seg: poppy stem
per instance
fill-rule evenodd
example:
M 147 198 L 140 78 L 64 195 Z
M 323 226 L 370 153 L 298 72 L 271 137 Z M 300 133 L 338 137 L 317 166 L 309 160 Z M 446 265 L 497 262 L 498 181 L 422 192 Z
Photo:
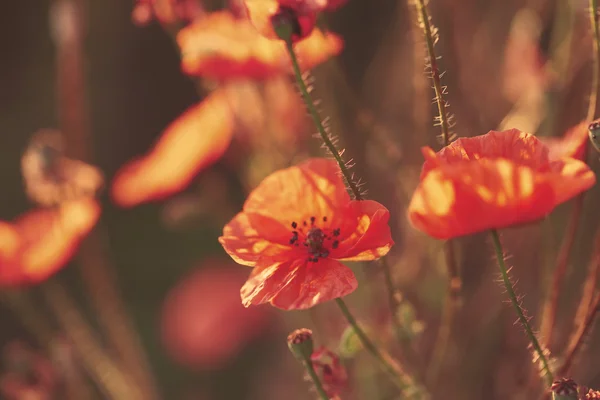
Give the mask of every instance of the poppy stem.
M 574 359 L 580 349 L 584 343 L 584 339 L 590 331 L 598 314 L 600 314 L 600 294 L 599 292 L 590 304 L 590 309 L 588 312 L 584 322 L 579 327 L 571 339 L 566 352 L 563 363 L 558 372 L 560 376 L 566 376 L 569 372 L 573 364 Z
M 546 380 L 548 388 L 554 380 L 554 378 L 550 368 L 549 363 L 543 350 L 529 323 L 524 310 L 515 292 L 513 284 L 509 276 L 505 261 L 503 248 L 497 230 L 493 229 L 490 232 L 492 237 L 496 256 L 502 279 L 510 300 L 517 314 L 519 322 L 524 329 L 541 365 L 541 370 Z
M 335 159 L 341 171 L 343 177 L 351 191 L 355 200 L 363 200 L 358 184 L 355 182 L 347 164 L 342 157 L 343 151 L 339 151 L 336 147 L 322 121 L 318 111 L 311 96 L 308 88 L 302 75 L 297 56 L 294 49 L 292 41 L 288 38 L 285 42 L 287 50 L 289 54 L 294 73 L 295 79 L 299 88 L 301 96 L 325 146 Z
M 311 360 L 307 357 L 303 355 L 302 363 L 308 373 L 321 400 L 329 400 L 329 396 L 324 389 L 322 384 L 315 370 Z
M 449 279 L 447 293 L 436 343 L 427 373 L 427 382 L 434 385 L 437 379 L 445 357 L 455 317 L 461 303 L 461 294 L 462 282 L 455 255 L 455 242 L 449 239 L 444 245 L 445 261 Z M 448 146 L 451 142 L 454 135 L 450 132 L 451 126 L 451 116 L 447 113 L 448 103 L 443 97 L 447 89 L 441 84 L 441 73 L 437 62 L 438 58 L 435 52 L 435 44 L 439 38 L 437 30 L 431 22 L 431 18 L 428 14 L 426 0 L 414 0 L 417 16 L 418 24 L 422 28 L 427 50 L 427 55 L 426 59 L 430 68 L 430 77 L 432 81 L 438 111 L 438 115 L 435 120 L 436 124 L 440 126 L 443 146 Z
M 591 121 L 594 117 L 596 112 L 597 99 L 600 82 L 600 31 L 598 17 L 599 19 L 598 0 L 589 0 L 589 12 L 590 22 L 593 33 L 593 72 L 590 96 L 589 104 L 588 106 L 587 121 Z
M 388 374 L 394 377 L 394 383 L 403 393 L 410 389 L 417 389 L 412 378 L 407 374 L 397 360 L 393 359 L 389 354 L 374 344 L 365 332 L 359 325 L 345 303 L 341 298 L 337 298 L 335 301 L 348 322 L 352 327 L 364 347 L 372 356 L 376 358 Z
M 440 127 L 442 132 L 442 141 L 445 147 L 451 142 L 453 134 L 450 131 L 450 117 L 447 112 L 448 104 L 443 96 L 446 92 L 446 88 L 441 85 L 441 76 L 434 47 L 439 37 L 437 33 L 437 29 L 431 23 L 431 19 L 428 14 L 425 0 L 414 0 L 414 4 L 417 10 L 419 26 L 422 28 L 426 44 L 427 52 L 427 56 L 426 60 L 430 69 L 430 77 L 433 83 L 433 88 L 435 92 L 435 99 L 438 109 L 439 114 L 436 120 Z
M 134 400 L 146 398 L 133 383 L 130 378 L 106 353 L 90 328 L 71 300 L 63 286 L 56 282 L 50 280 L 45 282 L 41 287 L 42 292 L 49 306 L 63 329 L 65 334 L 92 378 L 109 398 L 117 400 Z

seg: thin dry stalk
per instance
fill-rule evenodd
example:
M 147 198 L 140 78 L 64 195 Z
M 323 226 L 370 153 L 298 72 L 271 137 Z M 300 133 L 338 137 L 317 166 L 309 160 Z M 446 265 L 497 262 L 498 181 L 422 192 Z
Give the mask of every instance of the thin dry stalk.
M 68 151 L 74 156 L 87 162 L 91 158 L 89 118 L 85 80 L 84 50 L 85 22 L 84 14 L 86 7 L 86 0 L 55 0 L 52 11 L 53 33 L 57 54 L 57 86 L 60 127 L 67 140 Z M 102 237 L 103 228 L 99 224 L 82 244 L 80 251 L 80 263 L 83 280 L 87 287 L 87 291 L 98 314 L 100 322 L 116 355 L 120 358 L 126 368 L 133 376 L 144 392 L 144 399 L 152 400 L 158 397 L 151 372 L 139 338 L 126 312 L 117 285 L 113 270 L 105 255 Z

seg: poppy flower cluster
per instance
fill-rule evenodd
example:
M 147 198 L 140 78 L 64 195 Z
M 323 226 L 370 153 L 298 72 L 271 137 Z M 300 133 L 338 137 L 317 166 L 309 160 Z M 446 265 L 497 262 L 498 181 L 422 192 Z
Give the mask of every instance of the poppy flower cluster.
M 359 201 L 351 200 L 340 176 L 337 164 L 332 160 L 313 158 L 292 167 L 275 172 L 266 178 L 249 195 L 241 211 L 223 228 L 223 234 L 219 239 L 226 252 L 238 263 L 253 267 L 253 271 L 241 290 L 242 303 L 246 306 L 268 303 L 285 310 L 310 308 L 317 304 L 347 295 L 356 289 L 357 281 L 352 271 L 340 261 L 365 261 L 377 259 L 387 254 L 393 243 L 388 224 L 389 212 L 383 205 L 371 200 Z
M 255 30 L 247 19 L 235 17 L 229 10 L 210 13 L 179 31 L 177 41 L 181 50 L 183 71 L 189 75 L 207 78 L 219 82 L 219 87 L 199 103 L 190 107 L 167 127 L 154 147 L 149 153 L 126 164 L 116 174 L 111 190 L 112 200 L 124 207 L 130 207 L 144 202 L 162 199 L 185 188 L 200 171 L 222 157 L 229 146 L 235 132 L 240 129 L 238 116 L 245 112 L 239 105 L 249 104 L 248 99 L 237 99 L 245 93 L 236 89 L 241 79 L 266 80 L 276 79 L 291 72 L 291 66 L 284 44 L 264 38 Z M 343 45 L 342 40 L 336 35 L 315 30 L 311 36 L 296 46 L 302 68 L 309 69 L 339 53 Z M 298 111 L 297 103 L 284 103 Z M 283 115 L 289 115 L 289 111 L 283 110 Z
M 408 218 L 414 227 L 436 238 L 446 239 L 487 230 L 531 222 L 543 218 L 557 206 L 593 186 L 596 180 L 595 175 L 584 162 L 555 153 L 551 155 L 549 148 L 533 135 L 513 129 L 504 132 L 491 131 L 485 135 L 457 140 L 437 153 L 428 147 L 423 148 L 423 154 L 426 160 L 421 173 L 420 182 L 413 196 L 408 209 Z

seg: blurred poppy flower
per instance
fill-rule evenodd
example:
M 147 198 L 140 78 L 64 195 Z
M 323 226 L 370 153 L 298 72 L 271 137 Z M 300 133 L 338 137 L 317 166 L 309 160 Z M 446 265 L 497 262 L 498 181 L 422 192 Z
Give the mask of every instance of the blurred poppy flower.
M 540 139 L 549 149 L 549 157 L 552 159 L 556 159 L 564 157 L 569 157 L 584 161 L 586 151 L 589 138 L 588 137 L 588 125 L 590 124 L 584 121 L 572 127 L 560 138 L 550 137 L 540 137 Z
M 132 14 L 132 19 L 135 24 L 143 26 L 151 22 L 154 18 L 163 24 L 172 24 L 179 21 L 188 22 L 198 18 L 204 14 L 203 8 L 198 0 L 136 0 Z
M 342 391 L 346 388 L 348 381 L 348 375 L 337 354 L 330 350 L 322 346 L 313 352 L 310 358 L 314 368 L 327 394 L 331 398 L 341 395 Z
M 211 259 L 203 263 L 200 268 L 187 275 L 169 291 L 163 305 L 161 315 L 161 332 L 162 340 L 170 356 L 178 362 L 189 367 L 207 369 L 218 369 L 224 365 L 247 345 L 266 332 L 272 315 L 267 310 L 258 308 L 246 309 L 239 303 L 239 288 L 247 275 L 238 269 L 228 260 Z
M 269 40 L 258 34 L 248 20 L 235 18 L 231 13 L 224 11 L 212 13 L 181 30 L 177 37 L 182 56 L 182 69 L 186 74 L 200 76 L 218 80 L 225 80 L 236 78 L 264 79 L 279 74 L 292 73 L 291 65 L 284 43 Z M 302 69 L 310 69 L 342 51 L 343 41 L 339 36 L 329 33 L 323 33 L 319 30 L 314 30 L 305 40 L 297 44 L 296 48 Z
M 313 158 L 295 166 L 275 172 L 266 178 L 248 197 L 241 212 L 226 225 L 219 240 L 228 254 L 238 263 L 255 267 L 241 291 L 242 302 L 246 306 L 269 302 L 276 307 L 287 310 L 308 308 L 320 303 L 347 295 L 356 289 L 357 281 L 352 271 L 338 261 L 359 261 L 374 260 L 386 254 L 393 244 L 388 224 L 389 212 L 383 205 L 373 201 L 351 201 L 339 173 L 338 165 L 332 160 Z
M 3 357 L 4 373 L 0 378 L 0 393 L 4 399 L 13 400 L 35 399 L 40 400 L 49 400 L 56 397 L 55 389 L 58 387 L 56 376 L 52 363 L 47 359 L 33 350 L 27 345 L 19 341 L 12 341 L 5 347 Z
M 52 129 L 41 129 L 33 135 L 28 146 L 21 159 L 21 164 L 25 187 L 28 197 L 38 205 L 49 206 L 54 206 L 65 201 L 88 197 L 94 197 L 104 185 L 104 176 L 98 168 L 78 160 L 74 160 L 66 157 L 64 138 L 60 131 Z
M 18 285 L 43 281 L 66 264 L 75 252 L 81 240 L 86 236 L 96 223 L 100 214 L 100 207 L 93 199 L 67 201 L 55 209 L 39 209 L 31 211 L 19 217 L 12 223 L 0 222 L 0 285 Z
M 234 130 L 234 117 L 225 92 L 217 89 L 201 102 L 189 108 L 168 126 L 153 150 L 142 158 L 131 161 L 118 171 L 112 185 L 111 194 L 115 202 L 121 206 L 130 207 L 149 200 L 160 199 L 183 189 L 199 171 L 220 158 L 228 147 Z
M 555 207 L 594 185 L 596 179 L 594 174 L 584 162 L 570 158 L 550 159 L 548 148 L 533 135 L 514 129 L 501 132 L 491 131 L 487 134 L 471 138 L 460 138 L 436 154 L 431 148 L 425 147 L 422 151 L 426 159 L 419 182 L 408 209 L 408 217 L 414 227 L 436 238 L 445 239 L 474 233 L 493 228 L 499 228 L 534 221 L 547 215 Z

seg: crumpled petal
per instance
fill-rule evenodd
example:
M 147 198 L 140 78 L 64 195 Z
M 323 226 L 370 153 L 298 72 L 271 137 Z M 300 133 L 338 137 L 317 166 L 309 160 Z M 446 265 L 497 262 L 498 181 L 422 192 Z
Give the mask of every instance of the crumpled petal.
M 386 207 L 377 202 L 370 200 L 364 200 L 362 201 L 352 201 L 348 206 L 350 214 L 354 214 L 359 222 L 355 230 L 351 236 L 340 242 L 338 249 L 332 250 L 331 255 L 332 258 L 348 261 L 367 261 L 376 259 L 386 255 L 394 243 L 388 222 L 390 214 Z
M 351 270 L 337 261 L 329 259 L 322 259 L 315 263 L 310 263 L 300 260 L 291 261 L 265 267 L 256 267 L 241 291 L 242 301 L 245 306 L 260 304 L 269 302 L 274 306 L 285 310 L 306 309 L 327 301 L 348 295 L 356 289 L 357 283 L 355 276 Z
M 290 231 L 286 231 L 284 237 L 278 243 L 270 240 L 260 233 L 251 225 L 247 214 L 242 212 L 236 215 L 223 229 L 223 235 L 219 237 L 219 241 L 227 253 L 239 264 L 250 266 L 255 266 L 261 259 L 263 264 L 268 264 L 272 260 L 284 257 L 293 250 L 289 244 Z
M 234 128 L 234 119 L 225 93 L 217 89 L 200 103 L 191 107 L 169 125 L 154 148 L 148 155 L 127 164 L 118 171 L 113 183 L 111 193 L 115 203 L 125 207 L 130 207 L 145 202 L 164 198 L 185 188 L 199 172 L 220 158 L 229 146 Z

